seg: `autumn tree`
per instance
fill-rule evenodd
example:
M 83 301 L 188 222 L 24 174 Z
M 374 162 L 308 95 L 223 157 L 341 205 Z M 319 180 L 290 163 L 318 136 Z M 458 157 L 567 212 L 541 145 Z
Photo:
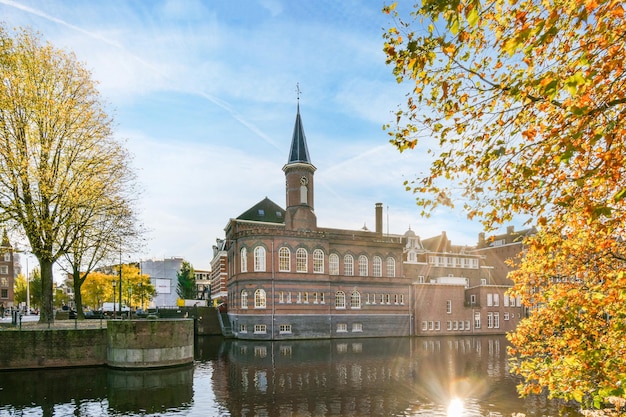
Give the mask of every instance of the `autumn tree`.
M 197 299 L 197 292 L 195 282 L 195 273 L 192 265 L 188 261 L 183 261 L 181 267 L 180 271 L 177 272 L 178 283 L 177 288 L 177 293 L 180 299 Z
M 27 30 L 18 30 L 13 37 L 0 25 L 0 173 L 0 221 L 11 222 L 19 228 L 30 244 L 31 251 L 40 264 L 42 304 L 40 321 L 53 321 L 53 264 L 66 254 L 73 253 L 78 238 L 88 227 L 93 238 L 100 222 L 128 206 L 128 193 L 125 185 L 129 177 L 128 153 L 122 145 L 112 137 L 111 120 L 105 112 L 90 74 L 72 55 L 42 42 L 39 36 Z
M 406 105 L 397 109 L 395 120 L 385 127 L 398 150 L 418 149 L 430 155 L 431 163 L 426 174 L 404 184 L 415 195 L 424 215 L 439 206 L 461 204 L 470 218 L 479 218 L 488 230 L 514 218 L 528 218 L 538 226 L 538 234 L 526 242 L 526 254 L 514 276 L 514 293 L 522 296 L 531 312 L 511 338 L 517 363 L 515 370 L 525 378 L 519 390 L 524 393 L 547 389 L 551 395 L 602 406 L 609 397 L 625 397 L 626 368 L 620 359 L 599 363 L 607 352 L 624 358 L 624 312 L 625 283 L 618 271 L 623 269 L 623 241 L 626 191 L 624 123 L 626 96 L 624 65 L 626 22 L 623 3 L 614 0 L 536 2 L 511 0 L 424 0 L 403 17 L 394 4 L 383 10 L 394 17 L 395 24 L 386 31 L 384 50 L 398 82 L 410 84 Z M 594 344 L 601 331 L 607 331 L 600 344 Z M 566 345 L 571 349 L 554 349 Z

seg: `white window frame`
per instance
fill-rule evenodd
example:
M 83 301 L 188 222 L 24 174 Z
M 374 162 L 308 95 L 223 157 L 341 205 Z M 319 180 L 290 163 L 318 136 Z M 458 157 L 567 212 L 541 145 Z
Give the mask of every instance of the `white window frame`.
M 323 250 L 319 249 L 315 249 L 313 252 L 313 272 L 316 273 L 324 273 L 324 254 Z
M 240 294 L 241 302 L 241 308 L 243 309 L 247 309 L 248 307 L 247 295 L 247 290 L 243 289 Z
M 242 247 L 240 251 L 240 268 L 242 273 L 247 272 L 247 251 L 246 247 Z
M 279 272 L 290 272 L 290 266 L 291 254 L 290 249 L 284 246 L 279 249 Z
M 300 273 L 304 273 L 308 272 L 308 253 L 306 249 L 302 248 L 298 248 L 296 251 L 296 272 Z
M 333 253 L 329 255 L 329 275 L 339 275 L 339 257 L 337 254 Z
M 350 307 L 353 309 L 360 309 L 361 307 L 361 296 L 359 292 L 354 290 L 351 294 Z
M 267 307 L 267 300 L 266 293 L 264 289 L 257 289 L 254 294 L 254 298 L 255 306 L 256 309 L 263 309 Z
M 395 272 L 396 261 L 395 263 L 395 258 L 391 257 L 388 257 L 386 261 L 386 267 L 387 277 L 395 277 L 396 271 Z
M 360 255 L 358 259 L 358 268 L 359 276 L 368 276 L 368 260 L 367 256 L 363 255 Z
M 345 309 L 346 307 L 346 299 L 345 292 L 341 291 L 337 291 L 335 297 L 336 297 L 335 302 L 335 308 L 338 309 Z
M 379 256 L 374 256 L 372 265 L 373 265 L 372 275 L 375 277 L 382 277 L 382 258 Z
M 254 271 L 257 272 L 265 272 L 266 270 L 266 252 L 264 247 L 262 246 L 257 246 L 254 250 Z
M 352 255 L 348 254 L 344 256 L 344 275 L 347 276 L 353 276 L 354 274 L 354 259 Z

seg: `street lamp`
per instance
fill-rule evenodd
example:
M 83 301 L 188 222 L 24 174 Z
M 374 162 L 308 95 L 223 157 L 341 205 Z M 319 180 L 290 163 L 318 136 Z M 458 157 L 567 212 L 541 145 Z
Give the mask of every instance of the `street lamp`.
M 113 291 L 113 318 L 116 319 L 116 295 L 115 297 L 116 291 L 116 284 L 117 284 L 115 280 L 112 281 Z M 121 288 L 120 289 L 121 291 Z

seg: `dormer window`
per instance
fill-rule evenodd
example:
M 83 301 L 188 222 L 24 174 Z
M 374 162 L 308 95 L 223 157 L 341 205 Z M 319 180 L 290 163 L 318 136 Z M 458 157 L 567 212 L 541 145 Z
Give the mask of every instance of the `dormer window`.
M 263 209 L 259 209 L 258 211 L 258 215 L 260 216 L 264 216 L 265 214 L 265 213 Z

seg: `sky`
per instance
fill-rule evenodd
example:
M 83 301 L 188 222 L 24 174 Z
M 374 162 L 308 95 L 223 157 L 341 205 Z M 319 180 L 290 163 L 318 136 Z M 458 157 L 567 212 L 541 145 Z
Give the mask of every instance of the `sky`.
M 381 126 L 394 120 L 392 115 L 405 100 L 411 85 L 398 85 L 382 50 L 384 29 L 395 25 L 389 16 L 380 12 L 385 3 L 377 0 L 232 0 L 228 1 L 208 0 L 0 0 L 0 19 L 9 29 L 28 26 L 56 47 L 73 53 L 92 73 L 108 112 L 114 120 L 114 135 L 124 142 L 133 157 L 131 165 L 137 174 L 141 196 L 138 202 L 139 218 L 148 231 L 143 251 L 124 255 L 132 260 L 183 257 L 197 270 L 209 270 L 213 246 L 231 218 L 235 218 L 266 197 L 285 208 L 284 172 L 297 111 L 299 86 L 299 105 L 311 160 L 315 167 L 315 211 L 319 227 L 374 230 L 375 202 L 384 203 L 384 233 L 402 234 L 410 228 L 425 239 L 445 232 L 455 245 L 475 245 L 481 224 L 468 221 L 461 209 L 440 209 L 429 218 L 421 218 L 412 193 L 406 191 L 403 183 L 427 171 L 425 154 L 413 151 L 398 152 Z

